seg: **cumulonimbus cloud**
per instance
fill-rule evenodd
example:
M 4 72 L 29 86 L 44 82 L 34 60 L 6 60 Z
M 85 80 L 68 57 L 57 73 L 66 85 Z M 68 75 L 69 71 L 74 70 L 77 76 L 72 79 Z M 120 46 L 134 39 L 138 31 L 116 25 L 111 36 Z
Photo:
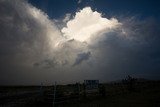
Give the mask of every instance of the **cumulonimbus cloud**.
M 3 74 L 0 79 L 2 81 L 8 81 L 8 74 L 12 73 L 13 75 L 8 83 L 12 83 L 12 80 L 17 80 L 15 79 L 27 76 L 24 74 L 28 74 L 28 77 L 34 80 L 37 75 L 40 77 L 37 81 L 42 81 L 41 78 L 47 79 L 51 81 L 57 77 L 66 77 L 63 81 L 69 79 L 73 79 L 69 77 L 73 77 L 81 79 L 90 78 L 97 78 L 101 79 L 105 81 L 107 76 L 107 80 L 117 77 L 124 76 L 124 74 L 133 73 L 141 75 L 142 74 L 151 76 L 155 73 L 149 72 L 153 69 L 156 73 L 159 69 L 160 56 L 156 53 L 160 53 L 159 44 L 160 40 L 158 36 L 160 32 L 158 23 L 151 20 L 136 20 L 132 17 L 126 18 L 113 18 L 109 19 L 102 16 L 102 14 L 96 11 L 93 11 L 90 7 L 86 7 L 75 13 L 76 14 L 72 13 L 73 17 L 72 19 L 69 13 L 63 20 L 55 19 L 62 23 L 62 29 L 59 29 L 57 24 L 51 19 L 47 15 L 47 14 L 33 6 L 26 1 L 22 0 L 0 0 L 0 62 L 0 70 Z M 47 71 L 52 71 L 57 72 L 50 77 L 53 72 L 44 72 Z M 36 70 L 39 73 L 35 73 Z M 28 82 L 28 79 L 24 80 Z M 16 75 L 19 73 L 20 75 Z
M 78 12 L 76 14 L 73 19 L 69 20 L 67 23 L 67 27 L 65 27 L 61 30 L 64 36 L 68 39 L 74 39 L 81 42 L 90 42 L 90 39 L 91 37 L 96 35 L 97 37 L 95 38 L 100 38 L 97 36 L 101 36 L 100 32 L 101 33 L 105 33 L 111 31 L 111 30 L 116 28 L 120 26 L 122 24 L 120 23 L 119 23 L 117 19 L 113 18 L 111 19 L 103 18 L 101 13 L 97 12 L 98 11 L 93 11 L 90 7 L 86 7 L 84 8 Z

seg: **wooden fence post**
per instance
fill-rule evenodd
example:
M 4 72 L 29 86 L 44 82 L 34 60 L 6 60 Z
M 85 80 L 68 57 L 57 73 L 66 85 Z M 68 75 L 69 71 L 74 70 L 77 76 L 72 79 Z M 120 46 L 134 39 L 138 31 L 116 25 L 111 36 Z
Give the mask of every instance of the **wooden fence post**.
M 55 81 L 54 90 L 54 94 L 53 103 L 53 107 L 55 107 L 55 103 L 56 95 L 56 87 L 57 83 Z

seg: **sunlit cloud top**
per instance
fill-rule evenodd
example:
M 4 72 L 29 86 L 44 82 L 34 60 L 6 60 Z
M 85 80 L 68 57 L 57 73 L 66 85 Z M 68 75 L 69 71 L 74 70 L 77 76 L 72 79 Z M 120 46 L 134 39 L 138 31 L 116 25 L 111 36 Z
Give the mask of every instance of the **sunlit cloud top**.
M 120 26 L 121 24 L 117 19 L 113 18 L 109 19 L 105 18 L 103 18 L 101 13 L 92 10 L 91 7 L 86 7 L 84 8 L 78 12 L 77 11 L 75 17 L 67 22 L 67 27 L 65 27 L 61 30 L 64 36 L 68 39 L 74 39 L 81 42 L 89 42 L 90 38 L 93 36 L 97 35 L 98 36 L 102 36 L 99 34 L 107 32 Z

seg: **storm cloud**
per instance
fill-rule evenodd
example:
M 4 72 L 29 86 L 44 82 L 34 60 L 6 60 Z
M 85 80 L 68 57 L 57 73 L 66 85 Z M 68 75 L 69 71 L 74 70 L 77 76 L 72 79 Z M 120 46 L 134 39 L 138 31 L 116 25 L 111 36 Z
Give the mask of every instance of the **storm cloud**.
M 73 65 L 74 66 L 75 66 L 81 63 L 85 60 L 88 60 L 91 54 L 90 52 L 85 52 L 87 53 L 82 53 L 78 54 L 75 62 Z
M 58 81 L 64 83 L 78 81 L 82 81 L 85 79 L 99 79 L 103 82 L 120 79 L 127 75 L 131 75 L 139 77 L 154 79 L 158 79 L 160 76 L 159 72 L 160 68 L 160 36 L 159 38 L 160 30 L 159 22 L 154 19 L 150 18 L 142 20 L 133 16 L 114 17 L 110 19 L 103 16 L 98 12 L 93 10 L 89 7 L 84 8 L 76 13 L 72 13 L 74 17 L 72 19 L 70 14 L 64 15 L 64 19 L 50 19 L 48 15 L 30 4 L 26 1 L 22 0 L 0 0 L 0 74 L 0 84 L 4 85 L 7 84 L 39 84 L 42 82 L 52 84 L 53 81 Z M 85 11 L 88 12 L 88 16 L 86 15 Z M 58 20 L 60 25 L 55 22 Z M 87 24 L 84 20 L 88 20 Z M 99 22 L 95 21 L 99 19 Z M 63 26 L 60 29 L 59 26 Z

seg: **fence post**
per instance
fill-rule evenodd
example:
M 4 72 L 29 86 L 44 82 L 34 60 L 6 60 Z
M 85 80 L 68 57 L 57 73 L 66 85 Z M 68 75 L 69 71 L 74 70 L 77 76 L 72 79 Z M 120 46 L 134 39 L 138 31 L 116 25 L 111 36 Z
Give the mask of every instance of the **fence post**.
M 56 93 L 56 87 L 57 83 L 55 81 L 54 90 L 54 94 L 53 103 L 53 107 L 55 107 L 55 103 Z
M 78 95 L 80 101 L 80 83 L 78 83 Z
M 41 81 L 40 92 L 41 96 L 43 93 L 43 83 Z

